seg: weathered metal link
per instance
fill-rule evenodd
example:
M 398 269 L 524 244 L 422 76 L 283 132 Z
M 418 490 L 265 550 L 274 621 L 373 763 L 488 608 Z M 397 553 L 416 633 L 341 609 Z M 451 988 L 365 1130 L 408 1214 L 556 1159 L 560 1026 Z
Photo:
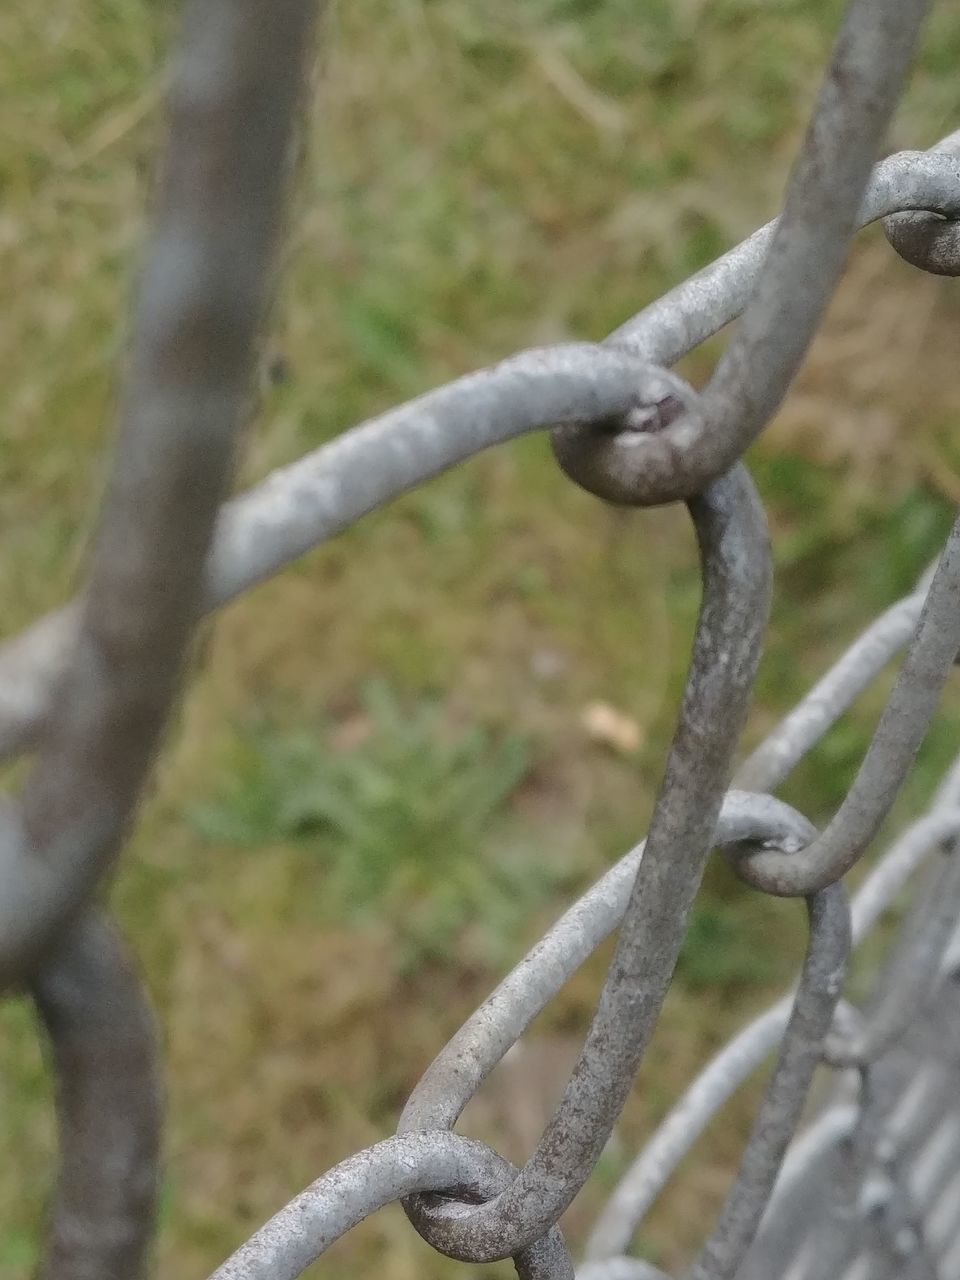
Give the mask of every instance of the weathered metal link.
M 545 1225 L 556 1222 L 579 1190 L 603 1148 L 626 1097 L 664 997 L 711 844 L 759 657 L 769 600 L 769 548 L 763 515 L 745 469 L 739 466 L 689 504 L 700 545 L 704 588 L 692 659 L 677 731 L 669 754 L 646 845 L 594 1020 L 565 1093 L 537 1148 L 514 1183 L 500 1197 L 464 1216 L 416 1202 L 407 1209 L 418 1230 L 440 1251 L 468 1261 L 487 1261 L 507 1256 L 542 1235 Z
M 835 885 L 816 893 L 807 902 L 810 930 L 804 966 L 774 1072 L 768 1084 L 734 1182 L 712 1232 L 690 1274 L 690 1280 L 733 1280 L 751 1244 L 771 1195 L 784 1155 L 801 1117 L 815 1069 L 839 999 L 851 938 L 849 911 L 843 887 Z
M 553 358 L 535 350 L 458 381 L 345 432 L 323 447 L 280 469 L 221 508 L 205 574 L 204 610 L 213 610 L 263 580 L 370 511 L 475 452 L 521 432 L 570 420 L 562 406 L 554 420 L 513 427 L 501 417 L 499 435 L 476 426 L 471 395 L 479 386 L 488 402 L 498 388 L 485 385 L 493 374 L 522 375 L 529 354 L 528 372 L 535 380 L 541 359 L 556 358 L 561 394 L 575 357 L 572 348 L 561 348 Z M 775 220 L 622 325 L 602 345 L 622 348 L 647 365 L 669 366 L 742 313 L 755 288 L 780 220 Z M 0 760 L 32 746 L 51 704 L 52 693 L 75 636 L 81 606 L 75 602 L 44 617 L 0 648 Z M 664 425 L 674 412 L 670 387 L 651 396 L 644 413 L 635 415 L 621 442 L 612 424 L 619 413 L 621 425 L 636 401 L 597 412 L 601 430 L 563 431 L 554 442 L 564 468 L 586 488 L 613 502 L 635 502 L 648 467 L 649 442 L 637 443 L 638 427 Z M 947 218 L 957 214 L 957 166 L 950 156 L 906 151 L 885 160 L 875 168 L 857 221 L 860 226 L 899 210 L 931 210 Z M 671 485 L 668 467 L 659 491 L 647 494 L 650 506 L 682 495 L 683 485 Z M 681 395 L 690 423 L 697 403 Z M 600 362 L 593 373 L 602 380 L 607 366 Z
M 288 494 L 288 501 L 309 510 L 312 528 L 328 500 L 339 510 L 368 511 L 393 494 L 493 443 L 560 421 L 591 422 L 625 414 L 680 391 L 682 380 L 621 350 L 583 343 L 527 352 L 429 394 L 370 423 L 361 431 L 330 446 L 335 464 L 328 464 L 321 484 Z M 98 792 L 91 787 L 91 795 L 77 794 L 73 825 L 60 841 L 55 856 L 39 854 L 18 810 L 0 814 L 0 985 L 21 972 L 45 934 L 94 885 L 109 853 L 113 796 L 94 804 Z M 257 544 L 248 545 L 245 559 L 270 556 L 270 530 L 260 529 Z M 51 775 L 48 769 L 29 784 L 27 799 L 37 828 L 35 791 Z M 377 444 L 376 466 L 361 466 L 359 459 L 373 441 Z M 112 722 L 107 727 L 112 735 L 118 727 Z
M 870 1264 L 865 1276 L 943 1280 L 957 1273 L 929 1252 L 928 1225 L 941 1187 L 955 1171 L 960 1118 L 955 1108 L 959 1038 L 938 1046 L 934 1011 L 944 1008 L 948 1028 L 957 998 L 949 993 L 952 953 L 942 954 L 938 907 L 926 921 L 922 895 L 906 924 L 906 933 L 893 956 L 894 989 L 903 993 L 901 966 L 908 955 L 919 954 L 922 970 L 929 968 L 925 948 L 939 957 L 939 980 L 932 991 L 917 989 L 910 1022 L 903 999 L 892 1000 L 893 1015 L 904 1014 L 898 1046 L 886 1048 L 878 1039 L 894 1029 L 886 1014 L 887 977 L 880 977 L 880 1005 L 860 1027 L 842 1032 L 844 1045 L 879 1032 L 877 1043 L 866 1047 L 870 1076 L 852 1093 L 842 1089 L 840 1104 L 796 1144 L 767 1215 L 766 1238 L 743 1280 L 766 1280 L 771 1259 L 781 1260 L 799 1248 L 811 1220 L 821 1224 L 786 1274 L 804 1280 L 839 1275 L 846 1258 L 852 1267 Z M 924 855 L 954 839 L 957 823 L 956 765 L 938 790 L 930 813 L 903 835 L 864 885 L 854 902 L 854 935 L 874 921 Z M 839 1191 L 828 1196 L 818 1212 L 817 1182 L 839 1177 Z M 951 872 L 949 862 L 933 876 L 934 882 Z M 843 1115 L 842 1136 L 829 1117 Z
M 793 1003 L 788 995 L 761 1014 L 718 1052 L 665 1117 L 619 1183 L 599 1217 L 587 1243 L 586 1256 L 592 1259 L 621 1254 L 674 1171 L 720 1108 L 774 1050 L 782 1038 Z M 934 850 L 956 833 L 956 788 L 945 784 L 935 800 L 931 813 L 909 827 L 886 853 L 859 888 L 851 905 L 852 945 L 859 945 Z M 800 815 L 795 815 L 802 841 L 808 843 L 812 829 Z M 731 792 L 739 804 L 748 805 L 748 794 Z M 953 959 L 949 954 L 943 957 L 943 972 L 948 972 Z M 783 724 L 770 733 L 768 741 L 778 740 Z M 783 832 L 777 839 L 792 840 L 795 832 Z M 959 773 L 955 767 L 948 779 Z
M 513 1166 L 483 1143 L 445 1131 L 409 1133 L 389 1138 L 341 1162 L 287 1204 L 214 1272 L 209 1280 L 294 1280 L 344 1234 L 376 1210 L 416 1192 L 455 1197 L 458 1202 L 482 1202 L 501 1192 L 517 1173 Z M 517 1252 L 514 1261 L 520 1280 L 573 1280 L 573 1267 L 559 1231 L 554 1225 L 534 1244 Z
M 669 367 L 742 314 L 751 299 L 781 219 L 769 222 L 731 250 L 672 289 L 621 325 L 605 341 L 622 347 L 655 364 Z M 903 151 L 886 158 L 874 167 L 857 219 L 859 229 L 886 216 L 902 211 L 930 211 L 947 218 L 959 214 L 956 159 L 948 152 L 940 154 L 934 151 Z
M 775 412 L 810 342 L 834 287 L 856 224 L 874 160 L 896 102 L 929 0 L 850 0 L 802 149 L 788 185 L 783 212 L 772 233 L 749 305 L 732 340 L 693 413 L 682 413 L 662 430 L 626 438 L 627 451 L 608 441 L 603 452 L 577 447 L 569 432 L 557 440 L 557 453 L 562 466 L 583 485 L 609 500 L 654 505 L 693 495 L 735 463 Z
M 701 432 L 720 440 L 744 429 L 713 407 L 712 381 L 699 398 L 664 404 L 657 413 L 622 424 L 619 433 L 613 424 L 553 431 L 551 441 L 558 462 L 569 477 L 589 491 L 609 502 L 631 504 L 642 494 L 645 505 L 658 505 L 684 495 L 671 481 L 693 465 L 690 460 L 702 448 Z M 629 320 L 606 339 L 606 343 L 627 349 L 658 366 L 668 367 L 740 315 L 759 286 L 766 260 L 780 231 L 781 219 L 776 219 Z M 855 223 L 860 228 L 898 210 L 923 210 L 938 219 L 960 217 L 960 158 L 952 152 L 901 152 L 886 159 L 874 167 Z M 755 434 L 764 426 L 760 421 L 751 431 Z M 667 457 L 672 449 L 677 454 L 671 463 Z M 654 483 L 654 467 L 661 481 Z M 660 433 L 661 441 L 647 439 Z M 709 468 L 702 473 L 712 479 Z
M 960 274 L 960 216 L 954 213 L 914 211 L 891 215 L 884 219 L 884 231 L 888 240 L 900 256 L 913 265 L 932 274 L 952 277 Z M 960 157 L 960 130 L 934 145 L 931 154 L 943 154 Z
M 211 611 L 276 573 L 280 568 L 394 498 L 481 451 L 530 432 L 558 425 L 618 421 L 674 396 L 691 394 L 681 378 L 622 348 L 582 342 L 528 350 L 456 380 L 348 430 L 318 450 L 272 473 L 256 487 L 221 506 L 204 575 L 204 608 Z M 0 760 L 32 744 L 50 708 L 53 685 L 75 641 L 80 607 L 76 603 L 46 616 L 0 650 Z
M 31 993 L 49 1041 L 56 1078 L 60 1142 L 60 1172 L 38 1275 L 41 1280 L 134 1280 L 143 1275 L 155 1218 L 162 1104 L 156 1037 L 152 1016 L 136 972 L 111 925 L 99 911 L 90 911 L 73 925 L 31 984 Z
M 525 430 L 568 420 L 562 411 L 553 421 L 492 435 L 460 425 L 460 417 L 474 411 L 467 394 L 494 371 L 522 373 L 526 352 L 492 370 L 483 370 L 348 431 L 304 458 L 277 470 L 255 487 L 222 506 L 205 574 L 204 609 L 213 610 L 263 580 L 371 510 L 480 449 Z M 630 352 L 648 365 L 669 366 L 742 313 L 751 298 L 779 223 L 777 219 L 622 325 L 604 343 Z M 46 616 L 0 648 L 0 760 L 32 745 L 49 707 L 54 686 L 75 635 L 80 606 L 75 603 Z M 621 442 L 611 423 L 618 413 L 626 416 L 634 402 L 599 414 L 602 430 L 563 431 L 554 441 L 562 466 L 584 487 L 612 502 L 634 502 L 644 480 L 649 442 L 639 444 L 635 438 L 643 424 L 664 424 L 674 411 L 662 392 L 647 405 L 655 412 L 636 416 Z M 860 226 L 900 210 L 930 210 L 946 218 L 958 215 L 957 166 L 950 155 L 906 151 L 882 161 L 874 171 L 857 220 Z M 683 486 L 670 486 L 668 469 L 660 492 L 647 495 L 650 506 L 680 496 Z M 448 390 L 454 400 L 435 399 Z M 533 365 L 544 354 L 532 350 Z M 692 421 L 695 399 L 686 417 Z
M 804 896 L 840 879 L 858 861 L 888 813 L 927 730 L 960 645 L 960 520 L 956 522 L 935 571 L 913 641 L 862 765 L 842 805 L 821 836 L 804 851 L 803 859 L 794 859 L 776 850 L 756 852 L 736 862 L 738 873 L 753 886 L 779 896 Z
M 399 1132 L 427 1130 L 454 1125 L 473 1095 L 510 1048 L 595 949 L 610 935 L 623 919 L 645 848 L 645 840 L 622 858 L 571 907 L 501 983 L 440 1052 L 413 1091 L 400 1118 Z M 804 817 L 775 797 L 731 791 L 724 798 L 714 839 L 719 848 L 749 844 L 794 846 L 809 839 L 810 826 Z M 902 879 L 891 883 L 891 894 L 902 884 Z
M 209 608 L 223 603 L 251 585 L 272 576 L 278 568 L 399 495 L 484 450 L 526 434 L 563 423 L 585 425 L 620 420 L 672 396 L 692 394 L 681 378 L 628 350 L 590 342 L 577 342 L 528 349 L 485 369 L 470 373 L 347 431 L 316 452 L 272 474 L 266 481 L 223 508 L 207 571 Z

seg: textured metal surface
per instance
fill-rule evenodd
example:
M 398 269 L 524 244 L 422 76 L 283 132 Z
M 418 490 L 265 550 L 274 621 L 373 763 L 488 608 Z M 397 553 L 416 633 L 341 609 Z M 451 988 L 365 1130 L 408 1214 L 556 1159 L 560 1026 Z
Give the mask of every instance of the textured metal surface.
M 280 469 L 221 508 L 206 568 L 205 609 L 214 609 L 268 577 L 381 504 L 479 451 L 539 425 L 553 426 L 589 412 L 587 381 L 595 387 L 597 431 L 558 427 L 551 435 L 563 465 L 575 448 L 578 481 L 588 484 L 591 466 L 605 495 L 630 502 L 642 468 L 640 431 L 610 431 L 611 416 L 635 403 L 632 397 L 617 405 L 615 375 L 608 386 L 603 369 L 630 368 L 590 343 L 546 350 L 535 350 L 455 382 L 354 428 L 299 460 Z M 610 336 L 606 343 L 661 371 L 645 392 L 654 406 L 675 396 L 682 404 L 689 393 L 682 382 L 667 375 L 666 368 L 741 314 L 754 290 L 777 223 L 772 223 L 645 309 Z M 0 759 L 31 745 L 49 708 L 52 692 L 72 642 L 78 605 L 55 611 L 0 648 Z M 923 209 L 960 215 L 960 160 L 907 151 L 876 165 L 858 219 L 862 226 L 893 211 Z M 476 421 L 482 407 L 469 401 L 477 388 L 499 402 L 500 424 Z M 552 398 L 553 421 L 524 394 L 537 386 Z M 512 425 L 508 382 L 531 418 Z M 596 352 L 594 372 L 579 357 Z M 559 387 L 548 392 L 551 372 L 559 376 Z
M 493 1199 L 517 1174 L 510 1164 L 483 1144 L 445 1131 L 396 1135 L 345 1160 L 296 1197 L 214 1273 L 209 1280 L 293 1280 L 353 1226 L 380 1207 L 416 1192 L 432 1192 L 454 1197 L 458 1205 Z M 551 1228 L 534 1246 L 517 1252 L 515 1263 L 520 1280 L 569 1280 L 574 1273 L 557 1227 Z
M 231 501 L 223 502 L 271 265 L 293 125 L 317 6 L 307 0 L 190 0 L 170 101 L 171 139 L 136 319 L 114 471 L 84 596 L 0 648 L 0 757 L 37 746 L 37 764 L 20 795 L 0 808 L 0 988 L 26 987 L 49 1042 L 60 1120 L 60 1169 L 41 1270 L 44 1280 L 134 1280 L 142 1274 L 155 1214 L 161 1108 L 155 1036 L 137 973 L 93 897 L 116 855 L 158 745 L 195 621 L 390 499 L 479 451 L 545 429 L 567 475 L 608 501 L 646 506 L 684 500 L 698 535 L 703 593 L 690 668 L 648 836 L 574 903 L 438 1054 L 403 1108 L 398 1133 L 346 1159 L 293 1199 L 213 1274 L 213 1280 L 293 1280 L 363 1218 L 397 1199 L 431 1246 L 471 1263 L 512 1257 L 521 1278 L 569 1280 L 574 1268 L 557 1223 L 588 1178 L 611 1135 L 659 1016 L 711 848 L 761 892 L 806 899 L 810 938 L 798 984 L 721 1049 L 665 1117 L 596 1218 L 580 1280 L 665 1280 L 665 1272 L 628 1251 L 657 1197 L 723 1104 L 771 1056 L 772 1071 L 716 1223 L 704 1222 L 690 1280 L 960 1279 L 960 754 L 928 807 L 873 866 L 848 907 L 842 879 L 864 855 L 896 798 L 960 649 L 960 524 L 912 593 L 884 613 L 738 768 L 735 759 L 766 628 L 771 564 L 763 509 L 741 458 L 783 398 L 831 294 L 854 228 L 878 219 L 901 256 L 938 275 L 959 270 L 960 135 L 874 163 L 927 6 L 920 0 L 850 0 L 780 217 L 598 342 L 525 351 L 362 424 Z M 519 1170 L 488 1147 L 451 1131 L 479 1086 L 576 969 L 619 927 L 616 949 L 571 1078 L 535 1149 Z M 772 793 L 903 647 L 903 665 L 851 790 L 822 833 Z M 862 1007 L 841 999 L 845 959 L 910 887 L 914 901 Z M 679 358 L 742 316 L 711 380 L 697 393 L 669 369 Z M 817 1070 L 836 1080 L 809 1126 L 797 1137 Z
M 936 275 L 955 276 L 960 275 L 960 219 L 946 211 L 931 212 L 908 212 L 885 217 L 884 230 L 889 241 L 900 255 L 911 264 Z M 937 143 L 931 152 L 955 156 L 960 155 L 960 130 Z
M 836 881 L 854 866 L 886 817 L 929 726 L 943 685 L 954 664 L 960 645 L 960 520 L 951 533 L 933 577 L 911 646 L 861 767 L 838 812 L 820 837 L 806 850 L 803 860 L 791 860 L 775 849 L 745 858 L 737 867 L 749 884 L 784 897 L 813 891 Z
M 160 1143 L 161 1095 L 155 1029 L 137 974 L 111 926 L 99 912 L 89 911 L 72 927 L 32 983 L 32 992 L 49 1044 L 57 1078 L 61 1160 L 58 1190 L 49 1214 L 50 1228 L 39 1276 L 60 1280 L 125 1280 L 142 1272 L 154 1224 Z
M 482 1206 L 469 1216 L 415 1212 L 417 1229 L 442 1251 L 475 1262 L 506 1256 L 534 1239 L 567 1208 L 598 1159 L 625 1100 L 667 990 L 714 833 L 759 656 L 768 605 L 769 559 L 765 522 L 744 468 L 738 467 L 689 504 L 701 549 L 704 594 L 680 719 L 666 766 L 646 843 L 596 1013 L 564 1095 L 537 1148 L 514 1183 L 493 1204 Z

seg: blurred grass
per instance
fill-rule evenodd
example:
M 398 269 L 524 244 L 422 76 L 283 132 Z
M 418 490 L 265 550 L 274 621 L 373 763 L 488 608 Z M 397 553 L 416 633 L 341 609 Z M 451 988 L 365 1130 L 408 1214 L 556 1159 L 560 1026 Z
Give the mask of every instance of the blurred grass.
M 608 511 L 559 477 L 543 439 L 530 439 L 479 458 L 374 516 L 226 611 L 210 632 L 137 834 L 112 891 L 118 911 L 138 947 L 166 1037 L 171 1118 L 158 1275 L 202 1275 L 294 1191 L 352 1150 L 387 1134 L 421 1069 L 473 1006 L 579 889 L 642 833 L 674 718 L 699 591 L 693 543 L 682 511 Z M 458 0 L 332 7 L 259 393 L 241 470 L 247 482 L 385 406 L 528 344 L 600 335 L 773 214 L 839 12 L 839 0 L 658 0 L 638 9 L 624 0 L 495 0 L 479 9 Z M 0 258 L 9 299 L 0 333 L 5 426 L 0 451 L 5 544 L 0 573 L 8 634 L 67 595 L 78 577 L 108 459 L 113 386 L 148 203 L 172 8 L 120 0 L 8 2 L 0 11 L 0 58 L 8 106 L 0 118 Z M 755 742 L 867 620 L 909 586 L 944 537 L 958 493 L 957 290 L 905 267 L 873 231 L 861 236 L 829 318 L 790 400 L 750 457 L 773 527 L 778 570 L 774 615 L 748 738 Z M 718 865 L 710 868 L 665 1014 L 616 1138 L 568 1222 L 576 1244 L 601 1196 L 699 1062 L 791 975 L 804 946 L 801 909 L 749 895 Z M 49 1089 L 26 1006 L 12 1001 L 0 1009 L 0 1280 L 28 1275 L 50 1168 Z M 467 1113 L 467 1127 L 522 1160 L 561 1087 L 595 1000 L 609 948 L 582 969 Z M 720 1201 L 756 1096 L 747 1089 L 715 1124 L 643 1231 L 650 1255 L 677 1266 Z M 960 13 L 937 5 L 894 134 L 895 145 L 924 146 L 957 125 Z M 316 1271 L 441 1280 L 456 1269 L 418 1242 L 395 1207 L 360 1227 Z M 844 794 L 883 701 L 874 689 L 796 772 L 784 794 L 821 821 Z M 897 809 L 901 818 L 920 806 L 958 743 L 960 704 L 952 691 Z M 638 749 L 612 750 L 586 731 L 583 711 L 599 701 L 636 720 Z M 717 339 L 684 362 L 689 377 L 705 378 L 721 345 Z M 463 785 L 475 818 L 449 806 L 452 785 Z M 371 678 L 387 701 L 370 710 Z

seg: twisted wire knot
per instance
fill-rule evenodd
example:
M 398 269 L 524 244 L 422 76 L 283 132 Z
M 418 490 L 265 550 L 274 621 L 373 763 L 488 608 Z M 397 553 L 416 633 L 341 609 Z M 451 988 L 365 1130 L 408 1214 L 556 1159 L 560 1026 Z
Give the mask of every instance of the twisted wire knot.
M 883 220 L 883 228 L 887 239 L 899 256 L 912 265 L 931 274 L 949 277 L 960 276 L 960 213 L 948 210 L 943 212 L 923 211 L 908 211 L 890 215 Z M 928 153 L 960 159 L 960 130 L 939 141 Z M 960 180 L 956 198 L 960 201 Z
M 635 506 L 663 505 L 692 496 L 691 481 L 696 488 L 701 487 L 701 476 L 691 477 L 684 445 L 695 441 L 698 395 L 690 385 L 670 370 L 652 365 L 644 386 L 641 404 L 622 417 L 589 424 L 562 424 L 550 433 L 551 448 L 561 469 L 572 481 L 590 493 L 612 504 Z M 673 464 L 651 474 L 650 452 L 643 446 L 670 427 L 667 461 Z

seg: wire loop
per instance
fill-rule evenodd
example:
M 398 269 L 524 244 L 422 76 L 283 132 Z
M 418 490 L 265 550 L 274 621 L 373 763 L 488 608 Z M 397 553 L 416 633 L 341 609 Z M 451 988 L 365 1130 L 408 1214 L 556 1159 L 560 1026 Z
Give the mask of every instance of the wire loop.
M 884 232 L 891 245 L 905 261 L 931 274 L 952 277 L 960 276 L 960 211 L 909 211 L 887 216 L 883 222 Z M 930 153 L 960 158 L 960 130 L 935 144 Z M 960 179 L 958 179 L 957 201 L 960 202 Z

